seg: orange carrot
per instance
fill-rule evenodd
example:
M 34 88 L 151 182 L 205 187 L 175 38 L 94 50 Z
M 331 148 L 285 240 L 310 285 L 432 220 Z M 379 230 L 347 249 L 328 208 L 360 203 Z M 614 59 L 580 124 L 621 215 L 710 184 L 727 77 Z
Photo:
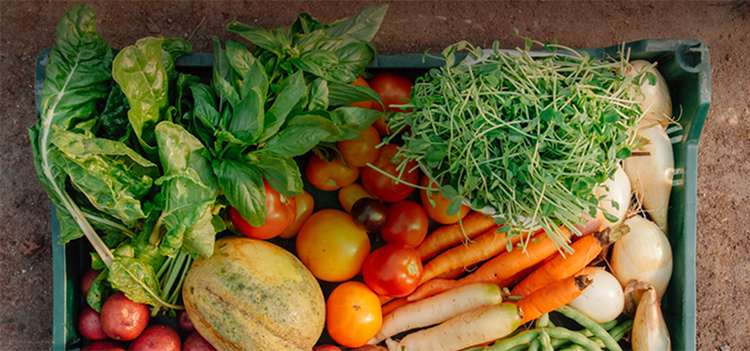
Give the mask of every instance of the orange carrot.
M 378 294 L 378 297 L 380 301 L 381 305 L 384 305 L 393 300 L 395 299 L 392 297 L 382 295 Z
M 471 268 L 467 267 L 459 267 L 443 273 L 435 277 L 435 278 L 442 279 L 455 279 L 461 276 L 462 274 L 471 270 Z
M 423 262 L 435 256 L 439 253 L 462 242 L 467 237 L 471 239 L 483 233 L 496 225 L 491 217 L 477 212 L 473 212 L 462 219 L 461 223 L 440 227 L 427 236 L 423 242 L 416 247 Z
M 390 313 L 396 309 L 411 303 L 406 300 L 406 298 L 398 298 L 389 303 L 382 306 L 382 315 L 385 316 Z
M 510 295 L 523 297 L 528 295 L 548 284 L 563 279 L 567 278 L 582 271 L 592 260 L 596 258 L 605 246 L 616 240 L 622 235 L 622 231 L 616 231 L 612 232 L 607 230 L 590 235 L 584 236 L 569 246 L 575 251 L 571 254 L 565 255 L 558 253 L 550 260 L 513 288 Z
M 507 249 L 508 240 L 505 233 L 498 233 L 499 226 L 494 226 L 473 241 L 465 244 L 454 247 L 442 253 L 424 265 L 421 284 L 443 273 L 454 269 L 471 265 L 484 261 L 501 253 Z M 522 235 L 517 235 L 510 239 L 511 245 L 515 245 L 521 239 Z
M 591 284 L 592 280 L 586 274 L 582 274 L 577 276 L 572 276 L 545 286 L 531 294 L 523 298 L 516 303 L 522 312 L 523 319 L 522 324 L 536 319 L 540 317 L 544 314 L 555 310 L 569 303 L 581 295 L 582 291 Z
M 406 298 L 410 301 L 416 301 L 453 288 L 473 283 L 483 282 L 500 284 L 522 271 L 539 263 L 551 256 L 558 251 L 556 244 L 545 232 L 541 232 L 530 239 L 525 251 L 519 248 L 503 253 L 487 262 L 473 273 L 457 281 L 449 281 L 433 279 L 420 286 L 416 291 Z M 570 236 L 569 229 L 560 226 L 560 234 L 569 240 Z

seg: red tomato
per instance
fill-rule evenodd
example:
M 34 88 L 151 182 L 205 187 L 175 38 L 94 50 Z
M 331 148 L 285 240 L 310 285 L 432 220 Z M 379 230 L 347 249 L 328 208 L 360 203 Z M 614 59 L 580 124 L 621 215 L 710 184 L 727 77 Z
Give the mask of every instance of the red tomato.
M 254 227 L 247 222 L 234 207 L 229 207 L 229 214 L 232 224 L 241 232 L 249 237 L 257 239 L 268 239 L 276 237 L 293 224 L 296 218 L 296 204 L 294 198 L 288 198 L 281 195 L 270 187 L 264 179 L 264 185 L 266 193 L 266 201 L 267 217 L 265 223 L 259 227 Z
M 369 81 L 370 86 L 374 91 L 378 93 L 385 106 L 387 111 L 396 111 L 403 112 L 402 110 L 390 105 L 400 105 L 408 102 L 413 84 L 411 81 L 404 77 L 391 72 L 382 72 L 374 75 Z M 389 135 L 390 131 L 385 120 L 381 117 L 372 125 L 377 129 L 381 136 Z M 382 106 L 377 103 L 373 103 L 372 108 L 382 112 Z
M 400 181 L 397 185 L 395 180 L 370 167 L 363 167 L 362 172 L 362 183 L 366 190 L 377 198 L 385 202 L 397 202 L 403 200 L 410 195 L 414 188 L 410 185 L 405 184 Z M 389 175 L 411 184 L 416 184 L 419 180 L 419 172 L 416 168 L 416 162 L 412 161 L 408 162 L 402 176 L 399 178 L 399 170 L 396 169 L 402 159 L 394 157 L 398 150 L 398 146 L 394 144 L 387 144 L 380 148 L 380 152 L 377 161 L 372 164 Z
M 388 244 L 372 252 L 365 260 L 362 272 L 366 284 L 378 294 L 393 297 L 403 297 L 408 295 L 415 291 L 419 284 L 422 278 L 423 268 L 419 254 L 415 249 L 406 245 L 398 243 Z
M 380 136 L 375 128 L 371 126 L 359 135 L 360 139 L 357 138 L 348 140 L 341 141 L 337 143 L 337 148 L 348 165 L 354 167 L 363 167 L 370 163 L 374 162 L 378 158 L 379 151 L 376 147 L 381 141 Z
M 429 217 L 433 220 L 444 225 L 457 223 L 459 219 L 464 217 L 469 213 L 470 209 L 468 206 L 462 205 L 458 213 L 452 216 L 447 215 L 447 208 L 451 201 L 445 198 L 439 191 L 431 192 L 429 197 L 426 190 L 420 190 L 420 195 L 422 206 Z M 433 188 L 438 189 L 437 185 L 429 180 L 428 176 L 424 175 L 420 183 L 421 186 L 426 187 Z M 434 208 L 430 202 L 430 198 L 434 201 L 436 205 Z
M 329 296 L 326 305 L 326 327 L 332 339 L 344 346 L 351 348 L 356 348 L 364 345 L 377 334 L 382 324 L 382 313 L 380 301 L 377 295 L 364 284 L 352 280 L 341 284 L 334 289 Z
M 366 109 L 373 109 L 374 104 L 375 105 L 379 105 L 376 101 L 372 100 L 368 101 L 353 102 L 346 105 L 355 106 Z M 350 84 L 358 86 L 363 86 L 369 88 L 370 88 L 370 86 L 367 82 L 366 80 L 361 77 L 358 77 L 355 81 Z
M 330 162 L 321 159 L 317 155 L 313 154 L 310 159 L 306 167 L 306 178 L 317 188 L 324 191 L 332 191 L 351 184 L 357 180 L 360 174 L 360 167 L 348 167 L 342 164 L 336 159 Z
M 303 191 L 303 194 L 295 196 L 294 200 L 296 204 L 296 218 L 293 224 L 278 236 L 284 238 L 291 238 L 297 234 L 302 226 L 312 214 L 314 207 L 314 198 L 308 193 Z
M 429 223 L 428 218 L 422 206 L 412 201 L 404 200 L 393 204 L 389 206 L 386 218 L 386 223 L 381 230 L 381 235 L 386 243 L 401 243 L 411 247 L 415 247 L 421 243 L 427 234 Z

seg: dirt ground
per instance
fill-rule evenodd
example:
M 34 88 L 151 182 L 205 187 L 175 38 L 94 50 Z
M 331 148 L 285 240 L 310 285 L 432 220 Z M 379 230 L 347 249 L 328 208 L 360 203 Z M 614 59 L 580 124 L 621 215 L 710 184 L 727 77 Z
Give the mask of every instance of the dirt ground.
M 427 49 L 437 50 L 463 39 L 488 48 L 495 39 L 508 48 L 523 44 L 512 35 L 514 26 L 525 35 L 542 40 L 558 39 L 560 43 L 579 48 L 608 46 L 635 40 L 653 38 L 695 38 L 707 44 L 711 55 L 712 104 L 700 142 L 697 215 L 697 341 L 700 350 L 750 350 L 750 303 L 750 255 L 750 229 L 743 224 L 750 216 L 750 53 L 750 3 L 743 1 L 728 2 L 708 1 L 637 1 L 416 2 L 412 1 L 392 2 L 382 27 L 373 42 L 380 54 L 422 53 Z M 36 56 L 42 49 L 54 45 L 54 31 L 58 20 L 74 2 L 42 1 L 4 2 L 0 3 L 0 246 L 0 350 L 21 350 L 50 349 L 52 333 L 52 269 L 49 202 L 35 175 L 27 129 L 36 119 L 34 104 L 34 66 Z M 112 1 L 90 3 L 98 14 L 98 30 L 112 47 L 121 48 L 142 37 L 159 34 L 164 36 L 189 38 L 195 52 L 211 52 L 210 35 L 232 38 L 224 28 L 234 17 L 245 23 L 268 28 L 290 25 L 298 12 L 306 11 L 327 22 L 351 15 L 371 2 L 139 2 Z

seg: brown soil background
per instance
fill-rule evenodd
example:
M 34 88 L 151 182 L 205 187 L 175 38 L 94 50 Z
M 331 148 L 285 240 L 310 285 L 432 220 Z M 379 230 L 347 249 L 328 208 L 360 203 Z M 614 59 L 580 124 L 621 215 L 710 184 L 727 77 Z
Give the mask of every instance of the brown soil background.
M 697 218 L 697 342 L 700 350 L 750 350 L 750 307 L 748 303 L 750 295 L 750 231 L 745 223 L 750 216 L 750 84 L 750 3 L 743 1 L 722 2 L 712 1 L 606 1 L 428 2 L 401 1 L 392 3 L 380 31 L 373 41 L 380 54 L 423 53 L 427 48 L 436 51 L 462 39 L 487 48 L 497 39 L 502 47 L 510 48 L 523 44 L 512 35 L 514 26 L 524 34 L 543 41 L 557 38 L 560 43 L 577 48 L 608 46 L 630 41 L 653 38 L 695 38 L 707 44 L 711 55 L 712 103 L 700 141 Z M 0 2 L 0 235 L 0 350 L 31 350 L 51 348 L 52 324 L 52 270 L 49 202 L 35 175 L 27 129 L 36 119 L 34 104 L 34 67 L 36 55 L 44 48 L 54 46 L 54 30 L 59 19 L 74 2 L 42 1 Z M 349 16 L 372 2 L 168 2 L 164 1 L 144 2 L 109 1 L 90 3 L 98 14 L 98 29 L 108 43 L 117 49 L 129 45 L 142 37 L 158 34 L 168 37 L 190 37 L 195 52 L 211 52 L 210 35 L 232 38 L 224 28 L 234 17 L 243 22 L 267 28 L 286 27 L 293 22 L 297 13 L 305 11 L 326 22 Z

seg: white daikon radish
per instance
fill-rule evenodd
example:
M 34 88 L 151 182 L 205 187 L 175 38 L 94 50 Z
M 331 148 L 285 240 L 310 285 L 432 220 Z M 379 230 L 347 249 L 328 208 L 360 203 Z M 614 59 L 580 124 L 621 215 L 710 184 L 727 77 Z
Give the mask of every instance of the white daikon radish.
M 631 338 L 633 351 L 652 351 L 671 350 L 671 343 L 669 335 L 661 309 L 659 299 L 653 286 L 649 286 L 642 294 L 635 314 Z
M 650 62 L 643 60 L 633 60 L 626 69 L 626 75 L 635 75 L 641 73 L 648 67 L 647 72 L 654 74 L 650 78 L 648 74 L 643 75 L 640 81 L 640 93 L 636 92 L 635 100 L 639 105 L 644 114 L 638 126 L 639 129 L 646 128 L 658 124 L 665 128 L 671 121 L 673 111 L 671 98 L 666 81 L 655 66 L 651 66 Z
M 659 124 L 645 129 L 639 130 L 636 135 L 648 141 L 638 149 L 633 150 L 633 155 L 624 160 L 624 168 L 630 181 L 633 190 L 645 210 L 653 220 L 663 231 L 667 234 L 667 215 L 674 172 L 674 163 L 672 146 L 670 140 L 665 131 Z
M 608 179 L 595 190 L 596 197 L 600 198 L 599 205 L 609 214 L 618 219 L 616 222 L 610 222 L 605 216 L 603 211 L 596 212 L 599 225 L 598 231 L 615 226 L 623 221 L 627 212 L 630 202 L 632 188 L 630 182 L 629 177 L 619 164 L 615 173 L 613 179 Z
M 398 342 L 388 337 L 386 341 L 389 351 L 447 351 L 460 350 L 472 346 L 499 339 L 509 334 L 519 327 L 522 320 L 520 309 L 513 303 L 502 303 L 495 305 L 482 307 L 459 315 L 431 328 L 418 331 L 407 335 Z
M 505 297 L 503 291 L 498 285 L 489 283 L 477 283 L 450 290 L 398 308 L 385 316 L 380 331 L 368 344 L 377 344 L 389 337 L 408 330 L 429 326 L 443 322 L 460 314 L 485 306 L 500 304 Z
M 567 305 L 574 308 L 598 323 L 605 323 L 614 320 L 622 313 L 624 305 L 624 298 L 623 289 L 619 281 L 610 273 L 600 267 L 587 267 L 583 273 L 591 277 L 592 283 L 584 290 L 580 296 Z
M 665 234 L 652 222 L 638 216 L 634 216 L 622 222 L 630 228 L 630 232 L 615 242 L 611 259 L 611 266 L 615 275 L 624 288 L 630 280 L 639 280 L 653 285 L 660 301 L 670 280 L 673 267 L 672 253 L 670 244 Z

